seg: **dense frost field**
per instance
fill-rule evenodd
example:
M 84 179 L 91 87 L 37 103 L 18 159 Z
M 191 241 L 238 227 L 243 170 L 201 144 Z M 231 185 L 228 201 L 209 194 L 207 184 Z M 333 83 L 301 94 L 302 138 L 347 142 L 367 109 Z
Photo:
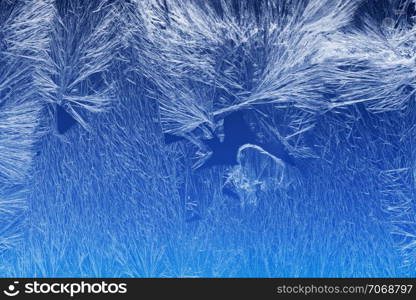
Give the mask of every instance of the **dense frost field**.
M 406 0 L 86 0 L 0 0 L 0 276 L 5 277 L 228 277 L 232 276 L 253 277 L 391 277 L 416 276 L 416 13 L 414 1 Z

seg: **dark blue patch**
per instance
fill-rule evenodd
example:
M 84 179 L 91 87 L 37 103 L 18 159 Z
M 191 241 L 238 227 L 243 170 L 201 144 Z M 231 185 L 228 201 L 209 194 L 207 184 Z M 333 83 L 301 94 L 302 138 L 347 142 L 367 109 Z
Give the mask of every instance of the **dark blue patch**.
M 251 144 L 259 146 L 271 154 L 281 159 L 287 163 L 294 165 L 294 160 L 288 153 L 283 145 L 280 141 L 276 140 L 269 142 L 260 142 L 249 126 L 244 118 L 244 111 L 237 111 L 232 113 L 224 118 L 224 140 L 222 143 L 217 137 L 203 142 L 211 149 L 213 153 L 209 159 L 203 167 L 208 167 L 218 165 L 237 165 L 237 155 L 240 147 L 246 144 Z
M 164 133 L 164 138 L 165 144 L 170 144 L 181 141 L 185 140 L 185 138 L 184 137 L 171 134 L 166 133 L 165 135 Z
M 64 134 L 77 123 L 75 119 L 63 108 L 59 105 L 57 105 L 56 108 L 56 115 L 57 129 L 59 134 Z

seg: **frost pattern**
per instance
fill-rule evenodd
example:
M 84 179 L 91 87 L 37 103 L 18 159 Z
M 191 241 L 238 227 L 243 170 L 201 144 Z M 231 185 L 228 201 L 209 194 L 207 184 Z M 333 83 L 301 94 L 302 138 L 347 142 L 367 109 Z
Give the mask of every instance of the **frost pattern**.
M 388 157 L 394 153 L 395 159 L 385 159 L 385 166 L 377 166 L 375 174 L 379 173 L 382 195 L 382 204 L 391 223 L 393 233 L 397 240 L 397 245 L 404 255 L 405 264 L 415 266 L 415 239 L 416 227 L 414 197 L 414 185 L 412 171 L 414 167 L 414 156 L 410 139 L 414 138 L 414 120 L 413 113 L 415 97 L 416 51 L 415 28 L 415 7 L 413 1 L 401 0 L 380 0 L 375 7 L 373 1 L 363 1 L 360 7 L 365 13 L 356 16 L 354 24 L 349 26 L 342 32 L 329 36 L 325 46 L 330 51 L 322 51 L 323 55 L 322 59 L 337 66 L 335 73 L 329 82 L 341 95 L 332 102 L 332 109 L 337 110 L 356 124 L 359 119 L 365 119 L 370 130 L 379 133 L 384 145 L 385 156 Z M 347 107 L 358 107 L 359 115 L 345 114 Z M 375 136 L 366 136 L 366 140 L 371 141 Z M 389 118 L 396 118 L 397 121 L 390 121 Z M 383 131 L 377 130 L 382 127 Z
M 58 1 L 51 17 L 52 21 L 48 49 L 42 53 L 42 59 L 37 70 L 35 81 L 41 92 L 43 100 L 52 104 L 51 113 L 55 114 L 57 105 L 61 107 L 85 128 L 89 128 L 87 122 L 84 118 L 82 111 L 100 112 L 106 109 L 112 99 L 112 84 L 108 77 L 107 71 L 117 56 L 117 48 L 119 44 L 116 33 L 117 27 L 114 22 L 118 15 L 114 7 L 106 1 L 91 1 L 87 3 L 76 1 Z
M 45 45 L 47 29 L 47 21 L 49 2 L 40 0 L 36 4 L 32 1 L 18 1 L 16 5 L 8 7 L 7 2 L 2 9 L 6 17 L 1 26 L 1 37 L 2 53 L 0 57 L 0 96 L 0 144 L 1 153 L 0 174 L 1 181 L 8 181 L 19 184 L 26 176 L 33 154 L 32 148 L 37 136 L 36 130 L 38 125 L 39 112 L 41 108 L 36 97 L 37 92 L 33 87 L 34 69 L 32 65 L 33 61 L 39 60 L 38 47 Z
M 376 10 L 372 1 L 364 1 L 363 6 L 368 11 L 357 19 L 358 25 L 350 28 L 345 32 L 336 34 L 329 37 L 325 47 L 330 49 L 325 54 L 333 63 L 338 65 L 337 73 L 332 78 L 342 90 L 341 98 L 331 105 L 335 107 L 350 105 L 363 102 L 370 112 L 379 113 L 391 110 L 401 110 L 413 98 L 415 89 L 415 61 L 416 57 L 415 38 L 415 29 L 414 17 L 409 17 L 408 10 L 412 9 L 411 1 L 385 0 L 380 0 Z
M 240 147 L 237 158 L 238 165 L 233 168 L 229 173 L 225 182 L 225 187 L 233 189 L 239 195 L 242 206 L 249 205 L 256 205 L 258 200 L 257 194 L 264 192 L 274 192 L 288 189 L 290 185 L 295 185 L 298 180 L 296 170 L 287 165 L 280 159 L 272 155 L 257 145 L 246 144 Z
M 185 136 L 210 136 L 224 115 L 233 111 L 267 105 L 272 109 L 298 108 L 301 112 L 321 112 L 329 108 L 321 95 L 327 90 L 321 83 L 322 78 L 332 64 L 314 64 L 313 58 L 328 34 L 332 33 L 348 23 L 353 13 L 356 1 L 259 1 L 244 1 L 236 3 L 221 1 L 216 5 L 200 1 L 191 1 L 184 3 L 176 1 L 148 1 L 135 1 L 137 14 L 135 31 L 128 27 L 129 36 L 141 56 L 141 68 L 146 77 L 153 81 L 157 89 L 157 99 L 159 103 L 162 128 L 164 132 Z M 296 116 L 290 120 L 288 133 L 284 137 L 289 144 L 293 141 L 292 137 L 310 129 L 309 119 L 301 123 Z M 292 144 L 293 152 L 299 149 Z M 145 68 L 149 65 L 154 68 Z
M 226 276 L 285 277 L 393 277 L 414 275 L 416 263 L 416 226 L 415 213 L 416 179 L 415 24 L 415 1 L 405 0 L 188 0 L 0 0 L 0 273 L 13 277 L 139 276 L 188 277 Z M 227 130 L 226 124 L 234 114 L 240 114 L 241 127 L 248 132 L 246 138 L 231 140 L 239 129 Z M 236 152 L 228 153 L 231 162 L 210 166 L 207 162 L 223 150 L 227 140 Z M 59 129 L 63 117 L 81 125 L 62 133 Z
M 11 248 L 18 239 L 20 232 L 22 211 L 26 206 L 27 191 L 25 187 L 29 178 L 33 158 L 36 152 L 34 146 L 40 135 L 39 126 L 40 112 L 42 108 L 38 96 L 37 90 L 33 88 L 34 84 L 33 78 L 35 74 L 33 63 L 39 61 L 40 56 L 38 51 L 44 49 L 47 39 L 48 17 L 51 6 L 50 1 L 22 1 L 0 2 L 0 138 L 0 251 Z

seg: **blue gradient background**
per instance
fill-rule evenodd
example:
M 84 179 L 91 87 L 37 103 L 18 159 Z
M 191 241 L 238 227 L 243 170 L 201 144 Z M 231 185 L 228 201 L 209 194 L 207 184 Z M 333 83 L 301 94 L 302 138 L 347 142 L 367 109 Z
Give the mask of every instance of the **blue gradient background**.
M 52 129 L 55 123 L 53 104 L 43 104 L 39 119 L 41 135 L 33 145 L 33 158 L 28 177 L 23 184 L 26 195 L 25 205 L 16 210 L 13 226 L 20 237 L 0 251 L 0 277 L 411 277 L 416 275 L 414 247 L 405 248 L 415 242 L 415 183 L 414 174 L 416 123 L 414 96 L 401 109 L 374 114 L 367 112 L 364 105 L 356 104 L 320 114 L 313 129 L 302 135 L 303 141 L 313 148 L 317 158 L 296 158 L 289 180 L 297 182 L 284 189 L 267 189 L 254 192 L 255 204 L 242 204 L 240 199 L 224 193 L 224 183 L 232 167 L 223 164 L 194 171 L 191 158 L 196 151 L 195 146 L 185 140 L 166 145 L 160 122 L 157 91 L 151 81 L 129 68 L 137 58 L 134 51 L 127 47 L 119 50 L 121 59 L 113 61 L 105 75 L 92 77 L 89 84 L 98 89 L 109 78 L 115 83 L 113 99 L 106 111 L 98 113 L 80 110 L 81 115 L 89 125 L 88 131 L 77 123 L 62 135 Z M 290 115 L 291 108 L 267 116 L 281 125 L 280 114 Z M 251 122 L 258 120 L 255 110 L 248 109 L 245 116 Z M 339 97 L 338 91 L 321 96 L 327 101 Z M 270 106 L 258 107 L 262 113 L 270 112 Z M 264 163 L 257 157 L 251 164 Z M 364 14 L 365 5 L 357 14 Z

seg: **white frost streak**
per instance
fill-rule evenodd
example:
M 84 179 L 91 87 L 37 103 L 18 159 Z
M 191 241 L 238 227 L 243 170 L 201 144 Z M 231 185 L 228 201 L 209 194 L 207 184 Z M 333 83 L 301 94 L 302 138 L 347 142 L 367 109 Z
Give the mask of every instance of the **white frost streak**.
M 323 48 L 321 58 L 328 63 L 338 65 L 338 69 L 329 80 L 336 83 L 341 91 L 341 98 L 331 105 L 332 108 L 351 105 L 362 101 L 370 112 L 379 113 L 402 109 L 409 103 L 409 99 L 413 97 L 416 85 L 416 43 L 416 29 L 414 24 L 405 13 L 400 13 L 398 5 L 402 7 L 408 7 L 410 1 L 384 1 L 384 19 L 380 21 L 375 14 L 365 14 L 361 17 L 362 27 L 354 28 L 345 33 L 337 33 L 329 37 Z
M 143 57 L 146 62 L 155 66 L 147 76 L 154 81 L 163 96 L 158 99 L 162 107 L 161 115 L 165 132 L 183 133 L 205 123 L 214 116 L 262 104 L 294 105 L 305 110 L 320 110 L 325 109 L 321 94 L 323 88 L 321 81 L 322 74 L 328 66 L 319 66 L 313 63 L 311 59 L 322 44 L 324 36 L 337 30 L 348 22 L 354 10 L 356 1 L 309 1 L 307 5 L 302 1 L 280 1 L 276 3 L 263 2 L 260 6 L 260 21 L 253 7 L 242 1 L 236 9 L 222 0 L 219 14 L 214 7 L 194 1 L 184 3 L 176 1 L 166 1 L 166 7 L 157 1 L 137 1 L 138 10 L 142 11 L 144 27 L 141 33 L 150 46 L 143 50 Z M 192 92 L 197 88 L 201 89 L 201 85 L 207 90 L 206 95 L 199 95 Z
M 100 112 L 106 109 L 112 98 L 113 85 L 107 79 L 105 75 L 117 55 L 117 48 L 119 44 L 116 33 L 117 28 L 115 21 L 118 17 L 117 10 L 109 5 L 105 6 L 105 0 L 101 3 L 93 2 L 84 6 L 82 1 L 69 1 L 61 6 L 59 11 L 55 11 L 52 20 L 52 28 L 49 41 L 49 50 L 44 53 L 43 62 L 37 70 L 36 82 L 45 100 L 49 103 L 60 105 L 80 123 L 85 128 L 89 127 L 82 115 L 82 110 L 93 112 Z
M 47 46 L 45 42 L 48 29 L 47 17 L 51 9 L 50 1 L 19 1 L 10 11 L 9 15 L 2 25 L 3 40 L 1 42 L 4 46 L 0 55 L 0 96 L 0 152 L 0 182 L 21 183 L 26 177 L 34 152 L 32 148 L 38 136 L 36 132 L 38 125 L 41 106 L 36 97 L 36 89 L 33 89 L 33 83 L 34 69 L 31 64 L 40 60 L 39 52 Z M 3 9 L 8 9 L 6 4 Z
M 12 248 L 20 237 L 21 217 L 26 207 L 26 200 L 27 192 L 24 187 L 30 175 L 32 160 L 35 154 L 34 146 L 40 134 L 38 126 L 40 117 L 41 106 L 36 89 L 34 88 L 33 79 L 35 72 L 33 65 L 42 61 L 42 52 L 46 50 L 48 29 L 48 17 L 53 9 L 51 1 L 45 0 L 34 1 L 22 0 L 10 4 L 6 2 L 0 3 L 0 139 L 0 252 Z

